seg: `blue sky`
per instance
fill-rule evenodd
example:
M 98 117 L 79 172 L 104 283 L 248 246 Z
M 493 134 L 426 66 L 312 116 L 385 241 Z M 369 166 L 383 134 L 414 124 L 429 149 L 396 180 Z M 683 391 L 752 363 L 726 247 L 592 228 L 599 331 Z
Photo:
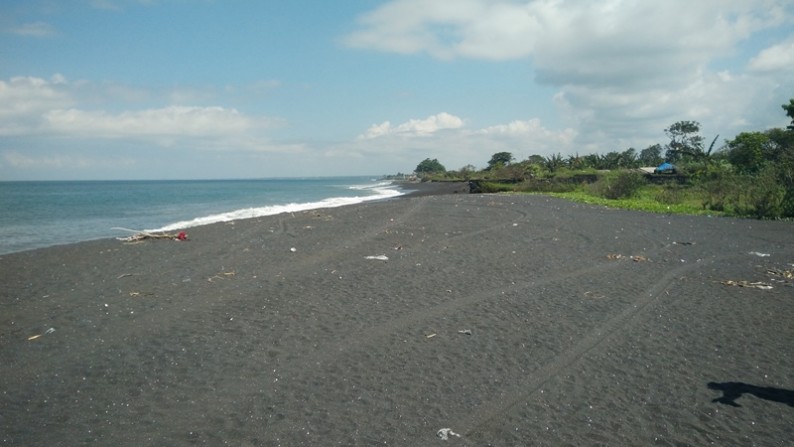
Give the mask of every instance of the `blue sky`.
M 0 7 L 0 180 L 236 178 L 335 175 L 374 175 L 410 171 L 425 158 L 437 158 L 450 170 L 471 164 L 481 169 L 495 152 L 509 151 L 519 160 L 534 155 L 603 153 L 666 143 L 663 129 L 680 120 L 698 120 L 707 142 L 719 133 L 721 142 L 741 132 L 786 126 L 789 122 L 780 106 L 794 96 L 794 4 L 789 0 L 704 0 L 700 1 L 470 0 L 223 1 L 201 0 L 5 0 Z

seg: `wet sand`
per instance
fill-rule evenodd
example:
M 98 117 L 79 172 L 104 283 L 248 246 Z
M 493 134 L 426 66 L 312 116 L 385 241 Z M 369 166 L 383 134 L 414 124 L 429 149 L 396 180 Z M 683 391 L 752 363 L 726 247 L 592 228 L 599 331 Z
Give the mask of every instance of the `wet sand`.
M 794 436 L 794 280 L 786 277 L 794 268 L 794 227 L 792 223 L 651 214 L 607 209 L 540 196 L 518 195 L 420 194 L 407 198 L 247 220 L 188 229 L 190 241 L 150 240 L 135 244 L 103 240 L 6 255 L 0 261 L 0 444 L 12 446 L 136 445 L 353 446 L 766 445 L 786 445 Z M 445 427 L 460 435 L 443 442 L 436 433 Z

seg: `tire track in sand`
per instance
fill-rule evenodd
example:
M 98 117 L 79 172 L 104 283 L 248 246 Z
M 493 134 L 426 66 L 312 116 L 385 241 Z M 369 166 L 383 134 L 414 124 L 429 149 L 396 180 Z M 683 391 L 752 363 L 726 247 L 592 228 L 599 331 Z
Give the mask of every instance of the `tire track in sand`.
M 500 415 L 508 412 L 516 406 L 526 401 L 547 382 L 561 373 L 591 351 L 597 348 L 611 336 L 621 329 L 629 325 L 635 317 L 656 301 L 669 288 L 672 281 L 685 273 L 704 268 L 717 262 L 739 257 L 735 255 L 712 259 L 709 263 L 687 264 L 670 270 L 641 294 L 634 303 L 592 331 L 573 346 L 533 372 L 528 379 L 503 390 L 502 396 L 513 396 L 507 400 L 501 398 L 495 399 L 472 410 L 469 416 L 450 423 L 451 426 L 468 427 L 463 435 L 470 438 L 490 427 Z
M 342 352 L 354 352 L 379 343 L 384 339 L 403 332 L 409 327 L 414 328 L 422 325 L 425 321 L 438 319 L 451 314 L 460 313 L 462 309 L 475 304 L 491 301 L 504 295 L 519 294 L 561 281 L 602 274 L 622 267 L 620 263 L 604 261 L 596 264 L 571 270 L 556 272 L 552 275 L 515 282 L 495 290 L 475 290 L 451 300 L 408 312 L 372 326 L 364 328 L 338 339 L 319 344 L 310 351 L 314 354 L 305 356 L 310 363 L 326 364 L 332 361 Z M 567 352 L 553 360 L 551 364 L 560 364 L 561 356 L 573 356 L 570 361 L 562 363 L 561 369 L 574 361 L 585 352 L 594 347 L 610 334 L 619 328 L 619 324 L 629 319 L 648 305 L 662 292 L 670 280 L 699 266 L 692 264 L 688 264 L 670 271 L 650 288 L 645 290 L 640 299 L 593 331 L 599 336 L 590 335 Z M 501 222 L 459 235 L 454 235 L 449 239 L 463 239 L 480 236 L 489 232 L 504 230 L 513 224 Z M 392 225 L 397 224 L 398 219 L 393 220 L 366 234 L 355 238 L 355 243 L 364 243 L 361 239 L 370 239 Z M 427 201 L 418 201 L 399 220 L 406 220 L 413 214 L 429 205 Z M 669 248 L 671 244 L 664 244 L 646 252 L 649 257 Z M 537 373 L 551 377 L 546 371 L 549 367 L 538 368 Z M 528 218 L 525 213 L 512 209 L 507 211 Z M 316 262 L 320 259 L 315 255 L 310 262 Z M 523 385 L 515 388 L 523 389 Z
M 381 223 L 363 228 L 361 233 L 355 233 L 344 239 L 339 238 L 334 241 L 335 247 L 344 247 L 348 249 L 366 245 L 392 228 L 407 225 L 416 214 L 432 209 L 436 200 L 442 200 L 450 196 L 431 196 L 427 197 L 406 198 L 398 199 L 405 204 L 402 208 L 393 211 L 394 217 Z M 322 251 L 316 252 L 298 261 L 298 265 L 305 267 L 323 263 L 338 256 L 338 250 L 326 247 Z M 483 234 L 512 226 L 512 220 L 506 220 L 487 226 L 483 227 L 457 235 L 450 236 L 449 240 L 474 237 Z M 293 229 L 295 216 L 278 218 L 279 229 L 276 233 L 298 238 L 297 230 Z M 508 204 L 500 203 L 497 209 L 519 216 L 515 221 L 523 221 L 529 218 L 528 212 L 514 208 L 510 208 Z M 352 208 L 340 210 L 337 217 L 353 221 L 352 217 L 347 213 L 356 209 Z M 376 202 L 371 204 L 357 205 L 359 210 L 371 210 L 380 205 Z M 478 203 L 471 206 L 488 207 L 491 203 Z M 444 241 L 433 241 L 428 245 L 441 244 Z

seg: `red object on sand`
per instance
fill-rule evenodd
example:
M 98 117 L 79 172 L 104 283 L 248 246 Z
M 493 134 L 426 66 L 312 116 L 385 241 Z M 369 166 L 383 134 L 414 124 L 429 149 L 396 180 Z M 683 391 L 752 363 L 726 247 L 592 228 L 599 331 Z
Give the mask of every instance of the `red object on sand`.
M 177 238 L 178 240 L 182 241 L 186 241 L 188 238 L 186 233 L 184 232 L 179 232 Z

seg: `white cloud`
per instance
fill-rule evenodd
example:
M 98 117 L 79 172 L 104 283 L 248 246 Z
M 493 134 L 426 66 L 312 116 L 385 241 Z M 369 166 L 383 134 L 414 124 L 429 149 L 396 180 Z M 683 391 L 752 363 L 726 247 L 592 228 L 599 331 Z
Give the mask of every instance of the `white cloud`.
M 254 128 L 257 122 L 233 109 L 225 109 L 221 107 L 197 107 L 171 106 L 163 108 L 113 114 L 102 111 L 87 111 L 75 109 L 60 109 L 47 112 L 43 117 L 46 129 L 61 134 L 71 134 L 96 138 L 136 138 L 150 136 L 182 136 L 186 137 L 209 136 L 221 136 L 241 132 L 246 132 Z
M 33 22 L 12 27 L 7 30 L 9 33 L 21 36 L 39 38 L 48 37 L 58 34 L 54 26 L 44 22 Z
M 403 0 L 388 3 L 360 18 L 363 28 L 345 37 L 342 42 L 352 47 L 368 48 L 405 54 L 425 52 L 440 58 L 464 56 L 492 59 L 505 59 L 526 56 L 535 44 L 526 31 L 536 24 L 535 18 L 525 12 L 523 7 L 504 3 L 475 0 L 441 1 Z
M 491 138 L 510 138 L 516 140 L 517 147 L 526 148 L 526 149 L 533 148 L 534 150 L 546 153 L 558 151 L 562 148 L 571 149 L 578 132 L 571 128 L 567 128 L 560 131 L 555 131 L 544 127 L 539 119 L 534 118 L 524 121 L 516 120 L 506 124 L 500 124 L 484 128 L 474 132 L 476 134 Z
M 359 139 L 373 139 L 393 135 L 397 135 L 407 137 L 415 137 L 428 136 L 442 130 L 451 129 L 457 129 L 464 126 L 464 121 L 459 117 L 443 112 L 436 115 L 430 116 L 424 119 L 412 119 L 397 126 L 392 126 L 390 122 L 386 121 L 380 124 L 374 124 L 363 134 L 359 136 Z
M 360 17 L 361 28 L 345 37 L 342 42 L 353 47 L 409 54 L 425 52 L 437 57 L 465 57 L 497 60 L 536 57 L 541 66 L 556 67 L 561 63 L 568 68 L 585 65 L 590 69 L 597 68 L 610 59 L 623 62 L 627 59 L 664 56 L 677 50 L 689 55 L 706 54 L 729 49 L 732 44 L 759 29 L 779 25 L 786 19 L 785 0 L 763 0 L 751 3 L 741 0 L 710 0 L 692 3 L 687 1 L 645 2 L 618 0 L 599 2 L 584 2 L 573 0 L 536 0 L 532 1 L 490 0 L 393 0 Z M 676 59 L 675 53 L 666 59 Z M 611 67 L 615 71 L 622 67 Z
M 466 0 L 458 3 L 441 0 L 394 0 L 361 17 L 361 28 L 345 37 L 344 42 L 353 47 L 409 54 L 424 52 L 439 58 L 459 57 L 490 60 L 531 58 L 540 81 L 557 86 L 586 85 L 595 88 L 607 85 L 633 86 L 637 85 L 664 86 L 685 84 L 694 72 L 716 58 L 730 55 L 736 44 L 758 31 L 791 22 L 790 4 L 783 0 L 763 0 L 752 3 L 740 0 L 640 2 L 625 0 L 594 2 L 563 0 L 512 1 L 508 0 Z
M 324 155 L 328 160 L 350 160 L 352 164 L 357 160 L 364 164 L 376 159 L 385 165 L 413 167 L 424 158 L 436 158 L 449 169 L 455 169 L 470 164 L 479 164 L 483 167 L 493 153 L 506 151 L 513 153 L 517 159 L 524 159 L 533 154 L 547 155 L 558 152 L 576 153 L 574 142 L 577 135 L 576 131 L 570 128 L 555 130 L 544 127 L 539 119 L 520 120 L 478 128 L 469 128 L 463 124 L 469 121 L 445 112 L 423 119 L 412 119 L 394 127 L 388 121 L 372 126 L 353 143 L 340 144 L 326 151 Z M 443 132 L 427 130 L 443 128 L 439 123 L 448 123 Z M 423 138 L 404 138 L 419 136 Z
M 537 81 L 558 88 L 555 100 L 564 119 L 575 131 L 579 149 L 600 152 L 661 142 L 663 128 L 676 121 L 687 119 L 701 120 L 705 133 L 714 132 L 730 137 L 746 125 L 768 126 L 770 117 L 765 110 L 780 109 L 771 105 L 786 101 L 794 87 L 790 74 L 794 65 L 794 45 L 791 40 L 768 47 L 753 59 L 717 72 L 710 71 L 711 64 L 738 56 L 738 45 L 761 31 L 782 29 L 793 24 L 794 6 L 789 0 L 725 0 L 642 2 L 627 0 L 588 2 L 572 0 L 467 0 L 459 2 L 440 0 L 393 0 L 360 17 L 360 28 L 343 39 L 351 47 L 409 54 L 424 53 L 440 59 L 463 58 L 486 60 L 526 59 L 534 68 Z M 373 135 L 393 130 L 385 123 L 370 129 Z M 516 132 L 524 125 L 516 123 L 493 131 Z
M 56 75 L 49 81 L 40 78 L 30 77 L 15 77 L 7 81 L 0 81 L 0 135 L 13 135 L 30 133 L 40 126 L 41 115 L 50 110 L 72 106 L 74 101 L 70 94 L 64 89 L 64 80 L 62 76 Z
M 236 109 L 217 106 L 195 106 L 173 105 L 115 112 L 85 107 L 92 103 L 127 97 L 150 96 L 135 89 L 117 85 L 96 85 L 84 82 L 70 82 L 61 75 L 55 75 L 49 80 L 32 77 L 18 77 L 5 81 L 0 81 L 0 135 L 11 136 L 37 136 L 62 137 L 76 139 L 116 139 L 147 140 L 156 144 L 172 146 L 182 140 L 191 140 L 191 144 L 207 148 L 225 148 L 238 146 L 242 149 L 255 150 L 266 150 L 273 146 L 263 137 L 263 132 L 283 124 L 280 120 L 248 115 Z
M 772 46 L 761 51 L 756 57 L 752 58 L 749 64 L 749 70 L 756 72 L 785 72 L 790 76 L 794 70 L 794 39 L 789 40 Z
M 0 80 L 0 116 L 5 117 L 16 114 L 29 114 L 55 107 L 61 107 L 74 102 L 67 93 L 60 88 L 65 82 L 63 76 L 56 75 L 49 81 L 41 78 L 31 77 L 12 77 L 8 82 Z
M 10 150 L 2 152 L 2 159 L 5 164 L 15 169 L 27 169 L 44 170 L 53 169 L 62 170 L 101 168 L 114 167 L 133 166 L 137 163 L 129 158 L 114 157 L 112 160 L 108 159 L 92 158 L 77 154 L 59 154 L 31 155 L 22 153 L 16 150 Z

